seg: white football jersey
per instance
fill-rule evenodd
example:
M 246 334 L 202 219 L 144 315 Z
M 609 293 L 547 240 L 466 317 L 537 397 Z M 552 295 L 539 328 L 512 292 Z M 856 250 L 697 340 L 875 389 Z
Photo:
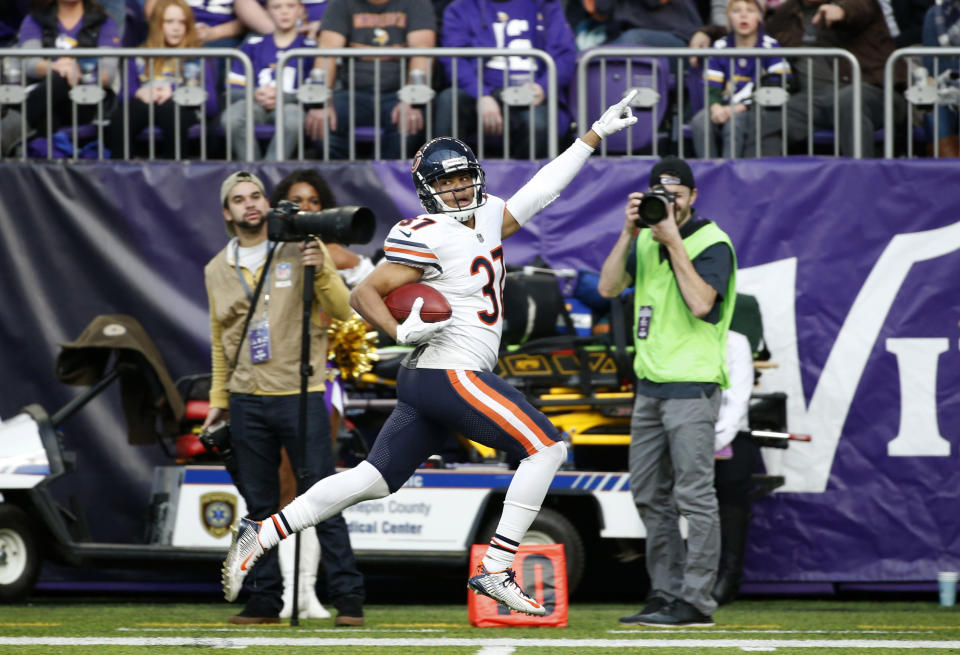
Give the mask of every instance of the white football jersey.
M 481 370 L 491 371 L 496 364 L 501 338 L 503 319 L 502 295 L 506 271 L 501 237 L 505 203 L 502 199 L 488 195 L 485 203 L 476 210 L 474 229 L 445 214 L 425 214 L 401 221 L 392 228 L 384 243 L 385 260 L 423 269 L 422 283 L 432 286 L 444 295 L 452 309 L 452 322 L 432 337 L 417 359 L 417 368 Z

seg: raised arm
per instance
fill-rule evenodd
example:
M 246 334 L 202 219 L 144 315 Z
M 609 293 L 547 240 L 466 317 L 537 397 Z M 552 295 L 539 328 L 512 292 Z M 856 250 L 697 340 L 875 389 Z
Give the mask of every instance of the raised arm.
M 608 298 L 616 297 L 632 283 L 632 276 L 626 269 L 626 263 L 637 228 L 631 209 L 635 212 L 642 194 L 632 193 L 629 197 L 625 212 L 626 218 L 624 225 L 613 248 L 604 261 L 598 283 L 598 293 L 602 296 Z
M 515 233 L 537 213 L 554 201 L 587 161 L 601 139 L 637 122 L 628 104 L 638 92 L 634 88 L 624 98 L 607 109 L 588 131 L 573 143 L 570 147 L 541 169 L 507 201 L 502 230 L 502 238 L 506 238 Z

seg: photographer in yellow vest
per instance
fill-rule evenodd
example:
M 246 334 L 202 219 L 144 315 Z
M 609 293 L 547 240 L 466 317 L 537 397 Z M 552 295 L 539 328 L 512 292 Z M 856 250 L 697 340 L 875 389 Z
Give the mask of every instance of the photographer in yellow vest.
M 699 216 L 693 206 L 698 196 L 690 165 L 677 157 L 664 157 L 651 170 L 648 191 L 629 194 L 624 227 L 602 268 L 598 289 L 604 297 L 614 297 L 634 285 L 634 369 L 637 377 L 629 453 L 630 488 L 646 531 L 646 564 L 651 586 L 644 608 L 620 620 L 620 624 L 673 627 L 714 625 L 712 615 L 717 605 L 711 594 L 717 572 L 720 549 L 720 528 L 714 484 L 714 436 L 721 400 L 721 389 L 727 387 L 726 338 L 735 302 L 736 257 L 729 237 L 713 222 Z M 679 530 L 678 519 L 682 514 L 689 524 L 686 546 Z

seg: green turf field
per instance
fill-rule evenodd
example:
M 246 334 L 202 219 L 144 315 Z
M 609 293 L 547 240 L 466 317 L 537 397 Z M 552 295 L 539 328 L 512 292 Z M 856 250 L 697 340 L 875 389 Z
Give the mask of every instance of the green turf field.
M 287 654 L 338 654 L 521 655 L 544 654 L 597 655 L 615 652 L 670 653 L 749 652 L 804 653 L 960 653 L 960 608 L 943 608 L 932 602 L 797 600 L 742 600 L 717 611 L 715 628 L 686 629 L 620 628 L 617 618 L 638 608 L 611 604 L 574 604 L 566 628 L 475 628 L 469 625 L 465 605 L 368 605 L 365 628 L 335 628 L 332 620 L 303 620 L 300 626 L 236 627 L 224 621 L 241 606 L 218 603 L 151 602 L 147 599 L 83 598 L 40 598 L 28 604 L 0 606 L 0 652 L 21 655 L 96 655 L 196 653 L 201 650 L 241 650 L 258 655 Z

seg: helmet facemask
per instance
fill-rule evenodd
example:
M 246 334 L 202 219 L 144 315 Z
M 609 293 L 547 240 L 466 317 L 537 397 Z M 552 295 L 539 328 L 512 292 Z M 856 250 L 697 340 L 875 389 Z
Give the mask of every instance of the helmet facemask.
M 483 204 L 483 171 L 471 170 L 472 184 L 442 191 L 438 191 L 434 186 L 439 178 L 427 182 L 438 214 L 443 213 L 461 222 L 465 222 L 471 219 L 479 206 Z M 472 198 L 468 203 L 451 206 L 446 203 L 442 196 L 449 194 L 453 194 L 469 187 L 474 188 Z

